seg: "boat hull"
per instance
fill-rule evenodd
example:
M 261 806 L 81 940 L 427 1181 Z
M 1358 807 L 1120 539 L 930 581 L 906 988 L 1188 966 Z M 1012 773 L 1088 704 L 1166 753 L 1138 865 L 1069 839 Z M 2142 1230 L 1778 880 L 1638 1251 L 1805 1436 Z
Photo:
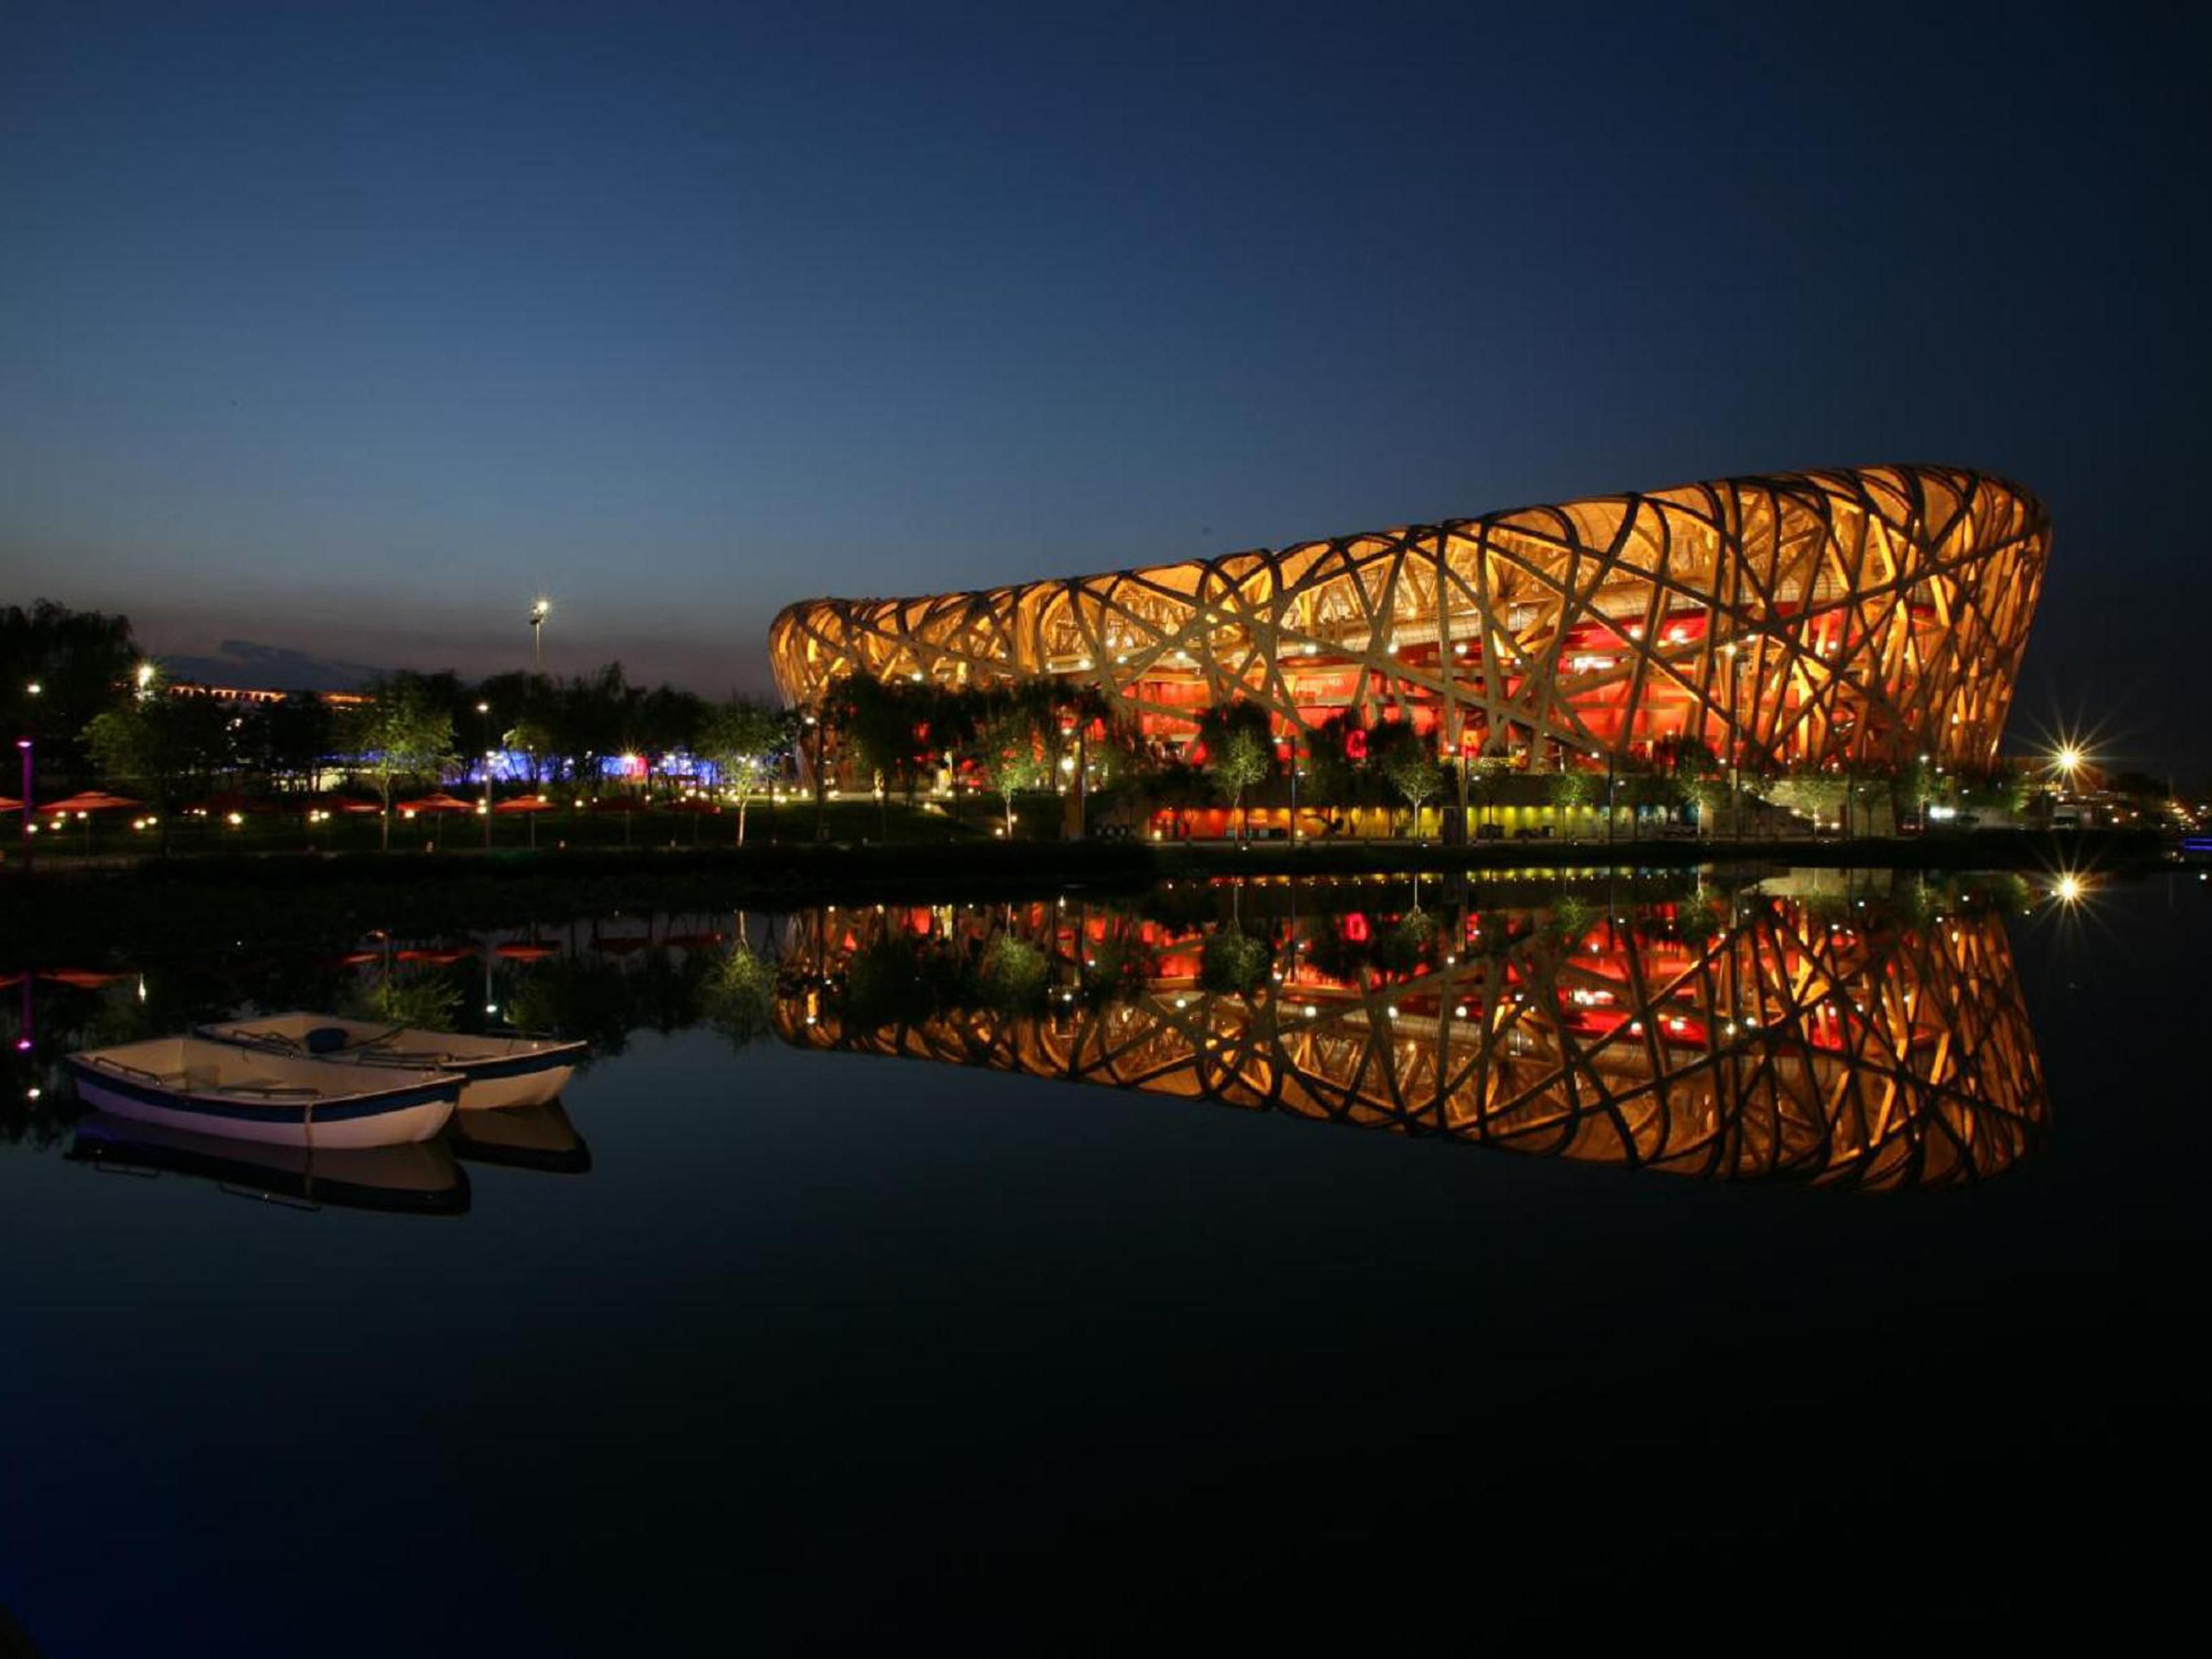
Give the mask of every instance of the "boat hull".
M 441 1131 L 455 1109 L 455 1091 L 450 1085 L 435 1091 L 409 1090 L 382 1102 L 348 1103 L 323 1112 L 307 1105 L 280 1111 L 240 1109 L 189 1095 L 157 1091 L 81 1066 L 75 1067 L 76 1092 L 86 1103 L 118 1117 L 205 1135 L 289 1146 L 350 1150 L 429 1140 Z
M 458 1108 L 468 1112 L 547 1104 L 556 1099 L 577 1068 L 572 1061 L 556 1061 L 531 1068 L 488 1076 L 480 1075 L 475 1067 L 465 1063 L 457 1067 L 465 1081 Z

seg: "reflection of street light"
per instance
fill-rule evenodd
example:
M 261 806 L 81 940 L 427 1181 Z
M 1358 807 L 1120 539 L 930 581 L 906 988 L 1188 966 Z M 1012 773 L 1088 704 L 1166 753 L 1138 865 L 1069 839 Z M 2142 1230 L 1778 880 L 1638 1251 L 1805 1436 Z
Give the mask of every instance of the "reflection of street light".
M 550 609 L 550 599 L 541 596 L 533 602 L 528 617 L 533 640 L 534 672 L 542 675 L 543 668 L 542 648 L 542 629 Z
M 2086 885 L 2079 877 L 2069 873 L 2060 876 L 2053 889 L 2054 896 L 2063 903 L 2070 905 L 2078 902 L 2086 893 Z

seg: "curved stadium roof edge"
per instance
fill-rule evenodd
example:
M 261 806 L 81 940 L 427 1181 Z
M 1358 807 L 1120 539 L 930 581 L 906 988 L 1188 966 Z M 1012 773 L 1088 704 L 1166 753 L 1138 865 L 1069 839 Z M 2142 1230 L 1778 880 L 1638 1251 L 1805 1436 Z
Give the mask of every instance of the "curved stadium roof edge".
M 1698 738 L 1724 755 L 1776 763 L 1895 758 L 1917 749 L 1974 763 L 1994 757 L 2049 550 L 2049 518 L 2031 492 L 1993 473 L 1926 463 L 1741 477 L 1597 496 L 1094 574 L 909 598 L 810 600 L 787 607 L 770 626 L 771 660 L 786 697 L 807 702 L 844 673 L 977 685 L 1045 673 L 1087 679 L 1126 701 L 1142 723 L 1169 734 L 1188 726 L 1195 705 L 1237 696 L 1261 702 L 1284 728 L 1310 726 L 1342 706 L 1412 718 L 1468 753 L 1632 753 L 1668 738 Z

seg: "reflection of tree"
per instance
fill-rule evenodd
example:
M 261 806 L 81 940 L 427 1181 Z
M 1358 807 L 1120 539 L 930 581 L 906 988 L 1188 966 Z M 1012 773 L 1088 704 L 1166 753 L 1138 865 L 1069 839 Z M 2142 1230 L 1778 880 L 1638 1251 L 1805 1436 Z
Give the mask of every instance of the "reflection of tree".
M 1373 954 L 1376 965 L 1387 973 L 1408 975 L 1427 966 L 1432 957 L 1437 930 L 1436 921 L 1427 911 L 1416 908 L 1407 913 L 1382 931 L 1376 940 Z
M 1042 1012 L 1046 999 L 1049 964 L 1043 952 L 1024 940 L 1003 934 L 993 941 L 983 954 L 976 979 L 982 1003 L 994 1011 L 1007 1015 L 1034 1014 Z
M 440 1030 L 453 1030 L 461 1005 L 461 991 L 445 976 L 435 973 L 381 976 L 367 985 L 356 987 L 344 1002 L 345 1011 L 357 1018 L 416 1029 Z
M 712 969 L 702 988 L 702 1006 L 705 1021 L 729 1038 L 734 1047 L 743 1048 L 772 1032 L 777 972 L 774 964 L 742 943 L 734 946 Z
M 1103 1002 L 1125 1000 L 1140 993 L 1147 981 L 1158 972 L 1155 954 L 1140 941 L 1126 934 L 1115 934 L 1095 942 L 1089 947 L 1080 979 L 1087 999 Z
M 1273 952 L 1267 943 L 1232 926 L 1207 934 L 1201 945 L 1199 982 L 1206 990 L 1222 994 L 1250 996 L 1267 982 Z
M 511 1022 L 520 1029 L 589 1042 L 595 1055 L 621 1053 L 626 1047 L 629 1033 L 636 1024 L 629 975 L 616 962 L 594 956 L 560 957 L 536 965 L 514 985 L 507 994 L 507 1011 Z

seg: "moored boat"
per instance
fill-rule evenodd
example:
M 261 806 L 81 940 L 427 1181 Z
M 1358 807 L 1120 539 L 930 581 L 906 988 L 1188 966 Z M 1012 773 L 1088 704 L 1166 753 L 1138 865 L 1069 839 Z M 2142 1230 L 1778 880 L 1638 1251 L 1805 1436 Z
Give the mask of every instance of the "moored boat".
M 428 1069 L 457 1073 L 465 1080 L 459 1107 L 467 1111 L 544 1103 L 556 1099 L 588 1051 L 587 1043 L 516 1035 L 461 1035 L 298 1011 L 265 1017 L 207 1024 L 195 1029 L 198 1036 L 273 1054 L 305 1057 L 336 1063 Z
M 430 1066 L 375 1068 L 284 1054 L 189 1036 L 154 1039 L 70 1054 L 66 1057 L 82 1099 L 117 1116 L 226 1138 L 288 1146 L 337 1148 L 384 1146 L 428 1139 L 439 1133 L 453 1113 L 464 1085 L 460 1075 Z

